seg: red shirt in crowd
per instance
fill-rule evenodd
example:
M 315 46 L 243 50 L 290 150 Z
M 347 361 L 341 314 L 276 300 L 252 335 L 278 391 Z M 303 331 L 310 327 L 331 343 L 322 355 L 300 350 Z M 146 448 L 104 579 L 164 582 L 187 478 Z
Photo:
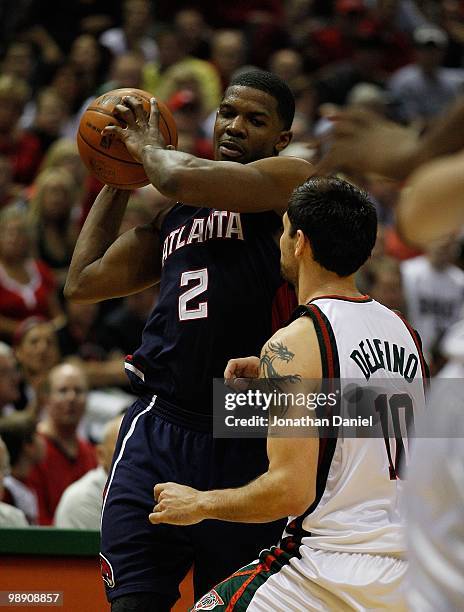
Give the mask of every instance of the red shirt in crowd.
M 52 273 L 46 264 L 38 260 L 31 259 L 26 263 L 30 278 L 29 284 L 25 285 L 21 284 L 9 277 L 0 263 L 0 315 L 19 321 L 21 321 L 32 316 L 39 316 L 50 319 L 49 299 L 55 290 L 56 284 Z
M 24 185 L 28 185 L 32 182 L 36 175 L 43 156 L 39 139 L 33 134 L 26 132 L 22 132 L 14 138 L 6 139 L 0 139 L 0 154 L 7 156 L 12 164 L 13 181 Z
M 29 476 L 27 483 L 37 494 L 39 509 L 39 525 L 52 525 L 56 508 L 63 492 L 68 486 L 80 478 L 86 473 L 97 466 L 95 449 L 91 444 L 83 440 L 78 440 L 78 452 L 76 458 L 71 458 L 65 450 L 61 447 L 57 441 L 51 439 L 44 435 L 46 446 L 45 460 L 35 466 Z

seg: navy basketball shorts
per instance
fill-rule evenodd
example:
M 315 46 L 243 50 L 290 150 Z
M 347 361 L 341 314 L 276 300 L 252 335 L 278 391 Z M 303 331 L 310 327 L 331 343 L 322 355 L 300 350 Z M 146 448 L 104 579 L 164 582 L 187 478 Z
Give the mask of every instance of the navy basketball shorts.
M 139 398 L 127 412 L 122 423 L 104 496 L 102 515 L 101 566 L 109 602 L 125 594 L 148 592 L 159 593 L 175 599 L 179 597 L 178 586 L 193 563 L 195 597 L 199 598 L 259 553 L 280 539 L 286 521 L 278 521 L 268 524 L 242 524 L 208 520 L 192 526 L 152 525 L 148 517 L 154 506 L 153 488 L 157 483 L 172 481 L 202 490 L 243 486 L 267 470 L 266 440 L 234 439 L 214 439 L 211 430 L 211 421 L 200 415 L 176 409 L 155 396 Z

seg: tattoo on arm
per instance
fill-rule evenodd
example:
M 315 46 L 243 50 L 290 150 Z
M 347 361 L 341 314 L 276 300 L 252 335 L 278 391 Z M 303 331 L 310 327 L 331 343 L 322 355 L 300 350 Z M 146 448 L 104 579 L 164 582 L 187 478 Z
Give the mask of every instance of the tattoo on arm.
M 271 393 L 276 392 L 280 394 L 284 394 L 289 392 L 288 385 L 299 383 L 301 380 L 301 376 L 297 374 L 281 374 L 278 370 L 278 361 L 287 363 L 291 362 L 295 355 L 281 342 L 271 341 L 266 344 L 263 355 L 260 360 L 260 372 L 261 378 L 265 380 L 266 385 Z M 280 416 L 284 416 L 288 409 L 286 403 L 282 405 L 274 405 L 273 408 L 280 411 Z
M 291 374 L 283 375 L 278 372 L 278 361 L 283 361 L 287 363 L 293 360 L 294 354 L 281 342 L 273 342 L 269 341 L 264 350 L 264 354 L 260 360 L 260 373 L 262 378 L 272 379 L 273 383 L 278 386 L 281 383 L 296 383 L 301 381 L 301 376 L 296 374 Z

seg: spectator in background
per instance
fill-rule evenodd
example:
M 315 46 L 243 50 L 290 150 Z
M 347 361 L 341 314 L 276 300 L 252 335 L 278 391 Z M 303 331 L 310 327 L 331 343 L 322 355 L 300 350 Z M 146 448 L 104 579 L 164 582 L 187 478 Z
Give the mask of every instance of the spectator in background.
M 38 316 L 58 322 L 62 320 L 63 314 L 57 295 L 55 280 L 52 273 L 46 264 L 32 256 L 33 248 L 33 232 L 28 220 L 27 212 L 12 205 L 2 210 L 0 216 L 0 336 L 7 340 L 11 340 L 18 324 L 29 317 Z
M 379 36 L 367 35 L 359 35 L 354 42 L 355 46 L 352 57 L 329 65 L 319 72 L 316 79 L 316 86 L 319 104 L 329 103 L 341 106 L 345 105 L 349 93 L 357 83 L 371 83 L 383 87 L 383 76 L 380 65 L 384 49 L 383 41 Z
M 216 69 L 220 77 L 222 92 L 226 90 L 233 75 L 238 69 L 246 63 L 247 57 L 246 39 L 241 30 L 218 30 L 213 33 L 211 40 L 211 55 L 210 60 Z
M 167 102 L 169 108 L 172 112 L 176 123 L 178 135 L 178 150 L 203 158 L 212 159 L 214 155 L 211 140 L 205 134 L 202 128 L 203 111 L 202 110 L 202 101 L 198 94 L 192 89 L 181 89 L 172 95 Z
M 421 335 L 424 353 L 430 355 L 445 332 L 449 327 L 459 320 L 464 297 L 464 272 L 453 263 L 457 256 L 457 242 L 454 238 L 440 241 L 428 248 L 425 255 L 404 261 L 401 265 L 401 274 L 409 322 Z
M 6 155 L 0 154 L 0 209 L 21 199 L 23 192 L 23 187 L 13 182 L 12 162 Z
M 388 256 L 381 256 L 368 261 L 360 271 L 362 290 L 367 292 L 372 298 L 391 309 L 399 311 L 408 317 L 408 314 L 402 289 L 400 265 L 398 261 Z
M 426 24 L 426 20 L 416 8 L 416 12 L 410 10 L 408 15 L 405 9 L 407 5 L 411 6 L 410 0 L 366 0 L 366 5 L 370 5 L 368 13 L 359 26 L 359 34 L 363 36 L 374 37 L 382 41 L 382 54 L 380 60 L 379 67 L 384 75 L 390 74 L 412 60 L 412 51 L 410 39 L 410 33 L 414 28 Z
M 25 40 L 13 40 L 8 46 L 1 62 L 0 73 L 3 75 L 9 75 L 22 80 L 33 86 L 35 82 L 35 77 L 34 70 L 37 65 L 37 60 L 34 54 L 34 50 L 33 45 Z
M 63 137 L 58 139 L 49 147 L 40 167 L 40 172 L 56 168 L 62 168 L 67 170 L 74 178 L 77 183 L 84 180 L 87 172 L 84 165 L 81 160 L 75 140 L 72 140 L 66 137 Z M 33 191 L 33 185 L 29 191 Z
M 153 31 L 154 25 L 152 16 L 151 3 L 149 0 L 125 0 L 122 5 L 123 15 L 123 20 L 122 27 L 112 28 L 103 32 L 100 37 L 100 43 L 106 47 L 115 57 L 129 51 L 141 53 L 146 61 L 157 61 L 159 53 L 157 45 L 153 37 Z
M 294 50 L 289 48 L 276 51 L 272 54 L 269 61 L 269 70 L 277 75 L 286 82 L 292 91 L 294 91 L 294 82 L 296 85 L 304 74 L 303 60 L 301 54 Z
M 18 410 L 27 410 L 38 417 L 42 407 L 43 387 L 49 372 L 58 362 L 60 357 L 56 332 L 52 324 L 40 318 L 30 317 L 24 321 L 17 327 L 14 338 L 14 349 L 16 358 L 20 368 L 21 379 L 20 384 L 20 399 L 14 404 Z
M 449 327 L 443 336 L 438 346 L 438 350 L 441 356 L 446 362 L 436 375 L 442 377 L 460 379 L 464 379 L 464 317 L 463 319 L 464 310 L 461 308 L 461 317 L 459 321 Z
M 0 342 L 0 422 L 4 416 L 9 414 L 15 411 L 15 402 L 19 401 L 20 397 L 20 392 L 19 387 L 20 377 L 16 360 L 12 348 L 4 342 Z
M 177 11 L 174 17 L 174 25 L 176 29 L 183 41 L 184 47 L 187 54 L 203 60 L 208 60 L 210 56 L 210 43 L 211 31 L 204 18 L 203 14 L 197 9 L 191 7 Z
M 104 338 L 98 320 L 99 304 L 83 304 L 67 302 L 66 307 L 66 323 L 58 329 L 57 335 L 62 357 L 74 360 L 85 373 L 90 388 L 107 387 L 127 387 L 127 378 L 124 371 L 123 360 L 124 355 L 118 351 L 106 351 Z
M 59 168 L 51 168 L 39 174 L 34 185 L 34 193 L 30 201 L 30 219 L 35 231 L 38 257 L 48 265 L 53 272 L 57 283 L 60 287 L 64 285 L 67 271 L 79 231 L 79 227 L 77 221 L 79 210 L 77 197 L 78 193 L 74 177 L 65 169 Z
M 55 513 L 54 522 L 55 526 L 59 528 L 71 529 L 100 530 L 100 525 L 103 495 L 104 488 L 110 472 L 113 455 L 121 422 L 123 416 L 117 416 L 106 424 L 101 441 L 96 447 L 98 466 L 90 471 L 66 488 L 61 497 Z
M 76 141 L 66 138 L 60 138 L 51 145 L 46 154 L 40 167 L 40 173 L 54 169 L 61 169 L 67 171 L 74 179 L 76 188 L 79 188 L 85 180 L 87 175 L 87 171 L 80 157 L 77 146 Z
M 143 89 L 153 92 L 165 103 L 174 92 L 178 89 L 185 87 L 185 83 L 179 85 L 176 81 L 179 75 L 189 75 L 190 81 L 194 80 L 198 83 L 205 113 L 211 112 L 218 107 L 221 96 L 221 84 L 216 70 L 209 62 L 187 55 L 183 48 L 182 41 L 176 30 L 171 28 L 158 32 L 157 39 L 160 53 L 158 61 L 147 63 L 144 68 L 144 84 Z
M 40 173 L 46 170 L 55 169 L 61 169 L 65 170 L 73 177 L 78 195 L 79 211 L 79 225 L 82 225 L 88 211 L 96 196 L 102 187 L 102 183 L 88 173 L 80 157 L 75 139 L 61 138 L 51 145 L 44 158 L 40 168 Z M 35 185 L 33 184 L 29 190 L 30 197 L 34 196 Z
M 336 0 L 334 7 L 335 11 L 333 19 L 323 25 L 323 27 L 315 28 L 313 32 L 308 32 L 305 41 L 301 41 L 304 45 L 304 53 L 307 64 L 312 68 L 317 68 L 334 63 L 348 60 L 353 56 L 355 45 L 354 41 L 359 31 L 359 26 L 367 11 L 364 0 Z
M 87 98 L 89 94 L 85 87 L 85 83 L 80 81 L 78 68 L 70 62 L 66 62 L 57 66 L 48 85 L 59 93 L 67 107 L 70 115 L 63 128 L 63 136 L 74 140 L 76 136 L 76 131 L 80 118 L 80 114 L 82 105 Z
M 62 135 L 65 125 L 69 118 L 69 110 L 65 102 L 57 90 L 50 88 L 43 88 L 38 92 L 36 100 L 35 109 L 30 109 L 35 115 L 30 126 L 26 131 L 34 135 L 40 143 L 41 160 L 51 145 Z
M 36 420 L 31 414 L 15 413 L 4 419 L 0 422 L 0 435 L 7 447 L 10 458 L 10 473 L 4 478 L 4 486 L 5 490 L 3 500 L 8 503 L 23 511 L 29 523 L 35 525 L 38 521 L 38 503 L 36 494 L 26 483 L 33 467 L 44 459 L 45 445 L 42 436 L 38 435 Z
M 0 528 L 16 528 L 27 527 L 28 523 L 24 514 L 21 510 L 1 501 L 0 502 Z M 4 490 L 4 477 L 8 474 L 10 469 L 8 451 L 2 439 L 0 437 L 0 500 L 2 499 Z
M 114 58 L 111 64 L 109 74 L 109 81 L 106 81 L 97 88 L 92 97 L 97 97 L 113 89 L 123 88 L 127 87 L 141 89 L 143 84 L 143 69 L 145 61 L 141 53 L 130 51 L 119 55 Z M 83 112 L 91 100 L 87 99 L 82 107 L 81 112 Z
M 111 52 L 104 46 L 100 44 L 96 38 L 90 34 L 82 34 L 73 41 L 69 55 L 69 61 L 76 69 L 83 93 L 83 95 L 90 96 L 97 88 L 99 84 L 107 79 L 109 66 L 112 56 Z
M 36 173 L 41 160 L 40 142 L 36 136 L 21 129 L 18 124 L 30 94 L 30 90 L 26 82 L 18 78 L 4 74 L 0 78 L 0 154 L 6 155 L 12 163 L 13 181 L 26 185 L 31 183 Z
M 443 68 L 442 63 L 447 45 L 447 36 L 444 31 L 434 26 L 423 26 L 414 30 L 415 62 L 400 69 L 393 74 L 389 82 L 389 89 L 394 100 L 398 105 L 399 118 L 406 122 L 420 121 L 427 122 L 435 117 L 451 104 L 464 87 L 464 70 Z
M 87 395 L 87 383 L 84 373 L 78 366 L 66 363 L 57 366 L 51 370 L 48 376 L 45 403 L 46 415 L 39 428 L 46 445 L 45 458 L 33 468 L 27 481 L 28 485 L 36 491 L 39 505 L 39 524 L 44 525 L 52 524 L 56 507 L 63 492 L 68 486 L 96 466 L 96 456 L 94 447 L 77 437 L 77 428 L 85 411 Z

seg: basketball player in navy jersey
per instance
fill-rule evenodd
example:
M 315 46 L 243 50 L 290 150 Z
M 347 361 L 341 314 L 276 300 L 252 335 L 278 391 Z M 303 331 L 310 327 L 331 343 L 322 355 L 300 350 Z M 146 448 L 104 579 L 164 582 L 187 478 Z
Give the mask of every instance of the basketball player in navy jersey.
M 400 431 L 394 426 L 395 436 L 384 431 L 385 419 L 405 423 L 424 413 L 427 370 L 417 335 L 400 315 L 357 291 L 354 274 L 368 258 L 375 242 L 377 225 L 375 209 L 364 193 L 346 182 L 333 178 L 316 178 L 296 188 L 284 218 L 284 231 L 281 238 L 281 262 L 283 274 L 297 288 L 299 304 L 290 324 L 277 332 L 262 348 L 261 359 L 254 357 L 230 361 L 225 372 L 225 378 L 246 377 L 287 381 L 284 393 L 320 392 L 323 384 L 332 384 L 342 395 L 355 382 L 372 400 L 372 413 L 381 415 L 376 431 L 367 436 L 340 435 L 334 420 L 331 436 L 318 440 L 316 424 L 311 433 L 307 427 L 300 435 L 277 428 L 278 437 L 268 437 L 269 468 L 245 487 L 205 491 L 170 482 L 158 484 L 154 489 L 155 507 L 149 518 L 155 524 L 191 525 L 209 519 L 256 523 L 290 517 L 279 545 L 260 551 L 258 560 L 248 564 L 203 596 L 192 610 L 265 612 L 278 611 L 407 610 L 401 585 L 406 571 L 403 512 L 399 504 L 403 486 L 400 457 L 408 448 L 407 426 Z
M 123 421 L 103 502 L 101 569 L 113 612 L 148 612 L 169 610 L 179 595 L 177 586 L 194 562 L 194 586 L 197 597 L 249 559 L 249 555 L 279 537 L 281 522 L 257 526 L 210 522 L 191 527 L 151 525 L 147 517 L 153 505 L 153 485 L 171 480 L 202 489 L 242 486 L 268 468 L 263 440 L 214 440 L 212 434 L 212 378 L 221 377 L 228 360 L 237 355 L 256 354 L 271 331 L 271 306 L 280 281 L 278 248 L 274 238 L 292 190 L 312 174 L 311 165 L 301 159 L 277 156 L 290 142 L 295 100 L 285 83 L 270 73 L 254 71 L 240 75 L 228 88 L 217 114 L 214 137 L 216 162 L 165 148 L 158 129 L 158 109 L 153 100 L 149 119 L 135 98 L 125 98 L 115 113 L 127 123 L 127 129 L 107 128 L 107 132 L 124 141 L 134 158 L 142 162 L 150 180 L 159 191 L 176 203 L 160 223 L 136 228 L 117 237 L 129 194 L 106 186 L 99 195 L 86 220 L 76 246 L 65 289 L 67 298 L 86 303 L 134 293 L 161 280 L 159 302 L 146 323 L 141 347 L 126 362 L 126 369 L 138 398 Z

